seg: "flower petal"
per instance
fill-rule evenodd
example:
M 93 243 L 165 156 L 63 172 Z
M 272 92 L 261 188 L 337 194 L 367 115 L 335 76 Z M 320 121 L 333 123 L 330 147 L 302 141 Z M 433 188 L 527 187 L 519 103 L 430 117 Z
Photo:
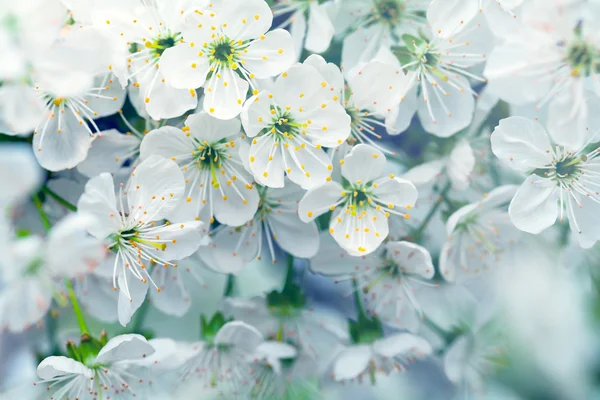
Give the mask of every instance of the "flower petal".
M 558 216 L 557 185 L 549 179 L 544 179 L 532 173 L 526 180 L 519 189 L 511 202 L 508 210 L 510 218 L 514 225 L 519 229 L 528 233 L 537 234 L 554 224 Z
M 268 219 L 269 226 L 272 231 L 272 235 L 277 243 L 282 249 L 296 257 L 303 258 L 309 258 L 315 255 L 319 247 L 319 241 L 318 228 L 315 222 L 303 223 L 299 218 L 297 212 L 286 212 L 278 213 L 274 212 Z
M 174 161 L 153 155 L 143 161 L 135 170 L 130 180 L 127 192 L 127 200 L 130 211 L 129 218 L 147 223 L 165 218 L 175 209 L 184 195 L 185 185 L 184 177 L 178 165 Z
M 93 372 L 88 368 L 79 362 L 69 358 L 61 356 L 51 356 L 44 359 L 37 367 L 37 373 L 40 378 L 46 380 L 68 375 L 81 375 L 91 379 L 94 376 Z
M 313 53 L 321 53 L 326 51 L 329 47 L 335 31 L 333 24 L 328 14 L 325 6 L 311 1 L 309 8 L 308 29 L 306 34 L 305 47 L 307 50 Z
M 429 279 L 433 278 L 435 271 L 430 253 L 426 249 L 419 245 L 404 241 L 398 242 L 388 242 L 385 247 L 387 249 L 389 257 L 391 257 L 402 270 L 409 274 L 418 275 L 424 278 Z
M 350 182 L 354 184 L 360 181 L 364 184 L 371 182 L 383 175 L 386 163 L 385 155 L 377 149 L 365 144 L 357 144 L 343 160 L 342 168 L 342 175 Z
M 378 340 L 373 344 L 373 348 L 376 353 L 388 358 L 392 357 L 399 356 L 421 359 L 426 357 L 432 353 L 432 346 L 424 339 L 415 335 L 407 333 L 400 333 Z
M 335 380 L 338 381 L 356 378 L 359 375 L 367 368 L 373 354 L 370 346 L 366 345 L 354 345 L 356 346 L 349 347 L 342 351 L 336 359 L 333 368 L 333 375 Z
M 96 136 L 87 155 L 86 159 L 77 166 L 77 170 L 81 173 L 89 177 L 93 177 L 105 172 L 110 173 L 114 173 L 118 172 L 129 158 L 132 158 L 139 148 L 141 140 L 134 135 L 121 134 L 116 128 L 102 132 Z
M 546 132 L 540 123 L 536 121 L 521 117 L 510 117 L 500 121 L 500 123 L 495 129 L 491 137 L 492 150 L 497 157 L 508 165 L 517 170 L 524 172 L 550 164 L 552 161 L 552 147 Z
M 144 337 L 138 334 L 124 334 L 113 338 L 101 349 L 96 358 L 96 362 L 110 364 L 119 361 L 124 361 L 140 359 L 153 354 L 155 350 L 147 341 Z
M 160 59 L 160 69 L 166 81 L 172 86 L 177 89 L 195 89 L 200 87 L 205 83 L 209 70 L 210 65 L 207 57 L 199 56 L 200 49 L 187 43 L 183 43 L 166 49 Z
M 221 68 L 220 73 L 216 73 L 204 84 L 205 93 L 203 105 L 204 110 L 213 117 L 226 120 L 234 118 L 240 114 L 249 86 L 248 82 L 240 77 L 236 72 L 228 68 Z
M 312 221 L 319 216 L 329 211 L 331 206 L 334 206 L 342 197 L 343 187 L 338 183 L 333 180 L 322 185 L 307 191 L 301 201 L 299 202 L 298 211 L 301 221 L 307 223 Z
M 243 55 L 244 67 L 258 79 L 263 79 L 275 76 L 287 70 L 296 61 L 296 54 L 292 37 L 288 31 L 281 29 L 275 29 L 258 39 L 250 43 L 246 51 Z
M 251 354 L 255 352 L 257 347 L 264 341 L 262 334 L 257 329 L 252 326 L 240 321 L 233 321 L 225 324 L 217 333 L 214 339 L 214 343 L 218 345 L 232 345 L 245 351 Z
M 114 182 L 112 176 L 107 173 L 103 173 L 98 176 L 89 180 L 85 186 L 85 190 L 78 203 L 78 211 L 85 214 L 92 215 L 97 218 L 97 223 L 88 227 L 88 231 L 97 238 L 102 239 L 106 238 L 109 234 L 117 232 L 121 225 L 121 220 L 119 212 L 117 208 L 114 187 Z

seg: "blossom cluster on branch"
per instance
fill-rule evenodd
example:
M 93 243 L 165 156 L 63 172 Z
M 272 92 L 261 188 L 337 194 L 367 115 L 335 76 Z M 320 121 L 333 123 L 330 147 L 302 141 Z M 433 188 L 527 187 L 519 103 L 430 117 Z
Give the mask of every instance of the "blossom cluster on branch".
M 105 400 L 152 399 L 416 399 L 592 399 L 600 396 L 598 331 L 600 324 L 600 80 L 600 0 L 0 0 L 0 399 Z

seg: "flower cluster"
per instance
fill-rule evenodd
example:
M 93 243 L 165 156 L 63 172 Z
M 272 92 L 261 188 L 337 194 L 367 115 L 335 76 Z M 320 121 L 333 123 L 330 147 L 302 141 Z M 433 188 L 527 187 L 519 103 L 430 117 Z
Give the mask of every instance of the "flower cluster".
M 474 399 L 591 399 L 600 394 L 598 360 L 600 225 L 600 6 L 596 0 L 217 0 L 0 0 L 0 283 L 0 397 L 61 400 L 134 399 Z

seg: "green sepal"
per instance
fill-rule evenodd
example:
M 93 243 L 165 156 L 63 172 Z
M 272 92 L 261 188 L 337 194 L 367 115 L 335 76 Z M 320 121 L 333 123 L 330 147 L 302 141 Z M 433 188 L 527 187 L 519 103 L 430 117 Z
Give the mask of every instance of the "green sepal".
M 212 343 L 218 331 L 228 322 L 234 321 L 232 318 L 226 319 L 224 315 L 220 312 L 216 312 L 209 321 L 203 314 L 201 317 L 201 336 L 204 341 L 208 343 Z

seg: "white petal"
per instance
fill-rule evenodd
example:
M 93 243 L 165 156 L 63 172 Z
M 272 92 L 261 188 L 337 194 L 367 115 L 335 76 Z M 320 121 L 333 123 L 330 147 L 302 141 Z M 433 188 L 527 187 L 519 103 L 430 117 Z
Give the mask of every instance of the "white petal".
M 510 218 L 514 225 L 519 229 L 529 233 L 537 234 L 554 224 L 558 216 L 557 188 L 556 184 L 549 179 L 542 178 L 532 173 L 526 180 L 519 189 L 511 202 L 508 210 Z
M 311 270 L 317 273 L 325 275 L 345 275 L 353 273 L 356 271 L 361 271 L 370 266 L 375 266 L 379 260 L 378 256 L 356 257 L 349 256 L 345 250 L 341 248 L 332 236 L 326 231 L 322 231 L 320 235 L 320 244 L 319 251 L 316 256 L 312 257 L 310 261 L 310 266 Z
M 230 3 L 225 1 L 215 6 L 215 12 L 220 20 L 227 23 L 223 28 L 223 32 L 229 37 L 235 40 L 246 40 L 256 38 L 268 31 L 271 26 L 273 19 L 272 11 L 264 0 L 247 0 L 234 6 Z
M 77 166 L 77 170 L 88 177 L 94 177 L 104 172 L 115 173 L 120 170 L 124 163 L 136 153 L 140 145 L 140 139 L 134 135 L 121 134 L 116 128 L 102 132 L 96 136 L 87 155 L 86 159 Z
M 310 110 L 317 106 L 332 100 L 331 90 L 326 79 L 320 74 L 316 68 L 311 65 L 305 64 L 295 64 L 284 74 L 278 77 L 273 88 L 273 99 L 275 103 L 281 107 L 289 106 L 293 111 L 301 109 Z
M 322 53 L 328 49 L 335 31 L 333 24 L 328 15 L 326 7 L 317 3 L 311 2 L 309 8 L 308 30 L 306 36 L 305 48 L 312 53 Z
M 21 199 L 35 189 L 41 182 L 43 178 L 42 171 L 37 164 L 33 155 L 29 147 L 24 145 L 4 145 L 0 151 L 0 170 L 5 171 L 11 171 L 11 173 L 0 174 L 0 205 L 3 206 Z
M 159 286 L 162 291 L 151 291 L 150 296 L 153 305 L 159 310 L 166 314 L 180 317 L 185 315 L 191 305 L 190 296 L 184 284 L 182 275 L 179 268 L 156 266 L 152 274 L 152 278 Z
M 547 165 L 552 162 L 552 148 L 547 133 L 539 122 L 521 117 L 509 117 L 501 121 L 492 134 L 491 139 L 492 150 L 499 159 L 514 168 L 520 171 L 527 172 L 533 169 Z
M 192 89 L 178 89 L 172 86 L 168 80 L 162 81 L 163 76 L 159 69 L 153 86 L 151 86 L 151 81 L 141 83 L 140 94 L 146 107 L 146 110 L 152 119 L 159 120 L 172 118 L 180 116 L 189 110 L 196 108 L 198 102 L 196 91 Z M 152 91 L 148 93 L 149 88 L 152 87 Z
M 214 344 L 232 345 L 238 348 L 240 348 L 252 354 L 260 344 L 263 343 L 263 336 L 257 329 L 252 326 L 240 321 L 233 321 L 225 324 L 217 333 L 214 339 Z
M 401 176 L 403 178 L 411 182 L 415 185 L 419 187 L 430 183 L 435 179 L 440 176 L 445 166 L 445 162 L 442 160 L 436 160 L 431 162 L 423 163 L 411 169 Z
M 151 355 L 156 351 L 154 349 L 143 336 L 136 334 L 124 334 L 113 338 L 101 349 L 96 358 L 96 362 L 109 364 L 119 361 L 136 360 Z
M 386 163 L 385 155 L 377 149 L 365 144 L 359 144 L 354 146 L 351 152 L 344 158 L 342 168 L 342 174 L 344 178 L 353 183 L 360 181 L 364 184 L 372 181 L 382 176 Z
M 37 132 L 33 137 L 33 144 L 34 152 L 41 166 L 51 171 L 57 171 L 74 167 L 85 159 L 92 142 L 93 138 L 85 126 L 79 123 L 70 110 L 66 110 L 59 118 L 60 111 L 55 107 L 54 117 L 49 116 L 47 121 L 40 124 Z
M 418 336 L 407 333 L 400 333 L 378 340 L 372 345 L 375 352 L 385 357 L 391 357 L 398 356 L 423 358 L 431 354 L 432 350 L 431 345 L 424 339 Z
M 417 190 L 414 185 L 410 182 L 400 178 L 394 178 L 384 177 L 375 181 L 372 190 L 374 197 L 389 206 L 389 204 L 404 208 L 410 208 L 415 206 L 418 195 Z
M 469 356 L 469 342 L 466 337 L 462 336 L 457 339 L 451 344 L 449 349 L 445 353 L 443 361 L 444 365 L 444 370 L 448 378 L 453 382 L 459 382 L 463 380 L 470 361 Z
M 200 112 L 188 116 L 185 122 L 186 126 L 190 128 L 190 133 L 193 137 L 198 139 L 202 142 L 205 141 L 212 144 L 229 137 L 241 135 L 241 130 L 240 121 L 237 119 L 223 120 L 212 117 L 204 112 Z
M 72 277 L 90 272 L 102 261 L 105 255 L 105 251 L 103 243 L 96 239 L 86 235 L 86 231 L 98 221 L 92 216 L 80 212 L 72 214 L 61 220 L 53 227 L 48 237 L 46 259 L 50 271 L 57 276 Z M 68 253 L 64 250 L 68 248 Z
M 466 140 L 461 140 L 452 151 L 448 160 L 446 167 L 446 172 L 452 183 L 452 187 L 457 190 L 465 190 L 469 187 L 471 175 L 475 166 L 475 158 L 473 150 Z
M 166 81 L 175 88 L 180 89 L 195 89 L 200 87 L 205 83 L 209 70 L 209 62 L 207 56 L 199 56 L 199 52 L 203 49 L 198 46 L 191 47 L 187 42 L 170 48 L 167 48 L 161 56 L 160 61 L 160 69 Z
M 179 201 L 183 198 L 185 187 L 185 183 L 183 175 L 177 164 L 173 161 L 159 156 L 150 156 L 141 163 L 132 174 L 127 192 L 127 200 L 130 210 L 129 218 L 148 223 L 165 218 L 177 207 Z
M 116 199 L 114 189 L 114 182 L 112 176 L 107 173 L 103 173 L 87 182 L 84 193 L 79 200 L 77 207 L 79 212 L 86 214 L 93 215 L 99 221 L 88 228 L 88 230 L 96 238 L 103 239 L 110 234 L 118 231 L 121 225 L 120 215 L 116 205 Z
M 548 131 L 555 144 L 559 144 L 567 147 L 568 149 L 577 150 L 586 143 L 591 133 L 597 132 L 600 127 L 600 116 L 591 110 L 597 110 L 600 106 L 600 100 L 596 94 L 591 92 L 584 92 L 582 84 L 574 84 L 562 92 L 560 96 L 556 96 L 550 103 L 548 109 L 548 118 L 547 123 Z
M 333 97 L 333 95 L 341 97 L 345 86 L 344 77 L 339 67 L 333 63 L 329 63 L 321 56 L 317 54 L 312 54 L 304 60 L 303 64 L 312 66 L 325 78 Z
M 480 11 L 478 4 L 476 0 L 436 0 L 431 3 L 427 9 L 427 19 L 431 27 L 432 31 L 441 37 L 447 38 L 456 33 L 460 29 L 463 24 L 467 23 L 474 18 Z
M 119 274 L 118 279 L 119 292 L 118 299 L 118 315 L 119 323 L 123 326 L 127 326 L 136 310 L 141 306 L 145 299 L 148 288 L 148 283 L 145 283 L 131 273 L 127 278 L 124 273 L 128 273 L 128 269 L 127 269 Z M 125 287 L 129 289 L 129 295 L 125 291 Z M 127 286 L 125 283 L 125 279 L 127 279 Z
M 25 134 L 34 130 L 38 124 L 43 123 L 45 115 L 44 108 L 44 104 L 38 93 L 32 86 L 24 84 L 11 84 L 5 82 L 0 89 L 0 120 L 15 134 Z M 9 134 L 12 132 L 5 132 Z
M 319 216 L 329 211 L 331 206 L 335 205 L 342 197 L 343 187 L 338 183 L 334 181 L 330 181 L 318 187 L 312 189 L 307 192 L 299 203 L 298 212 L 301 220 L 306 223 L 310 222 Z
M 250 169 L 257 182 L 263 185 L 276 188 L 284 187 L 284 173 L 285 169 L 283 161 L 283 146 L 275 146 L 275 141 L 273 137 L 269 135 L 264 135 L 253 140 L 249 151 Z
M 306 130 L 306 135 L 312 143 L 326 147 L 336 147 L 340 145 L 350 136 L 351 130 L 351 118 L 342 106 L 337 102 L 328 102 L 306 113 L 296 113 L 295 116 L 300 119 L 311 121 Z
M 448 83 L 434 76 L 433 79 L 437 80 L 437 86 L 433 86 L 430 82 L 421 83 L 421 92 L 419 99 L 418 114 L 424 129 L 428 132 L 440 137 L 449 137 L 468 126 L 472 122 L 475 106 L 475 101 L 473 95 L 469 89 L 470 85 L 466 78 L 461 76 L 457 78 L 453 77 L 449 79 L 463 90 L 456 89 Z M 427 93 L 423 92 L 423 87 L 426 87 Z M 439 89 L 444 91 L 442 94 Z
M 302 147 L 303 143 L 299 141 L 289 141 L 289 148 L 282 148 L 282 160 L 286 170 L 288 178 L 293 182 L 299 185 L 306 190 L 326 183 L 331 174 L 333 167 L 330 163 L 329 155 L 322 149 L 314 148 L 309 145 Z
M 349 85 L 353 93 L 353 99 L 357 108 L 362 109 L 371 110 L 383 116 L 385 116 L 398 106 L 407 93 L 411 88 L 411 79 L 405 74 L 401 68 L 377 60 L 373 60 L 357 68 L 357 70 L 349 80 Z
M 222 180 L 220 190 L 216 190 L 213 197 L 214 207 L 214 216 L 220 223 L 232 226 L 240 226 L 252 219 L 257 210 L 259 202 L 259 195 L 255 185 L 250 185 L 250 190 L 246 185 L 235 182 Z
M 417 95 L 417 87 L 413 85 L 413 88 L 409 90 L 404 98 L 396 109 L 396 110 L 391 113 L 386 120 L 386 127 L 389 126 L 388 131 L 389 134 L 394 135 L 402 133 L 408 129 L 419 106 L 419 103 Z
M 37 367 L 37 373 L 40 378 L 45 380 L 67 375 L 81 375 L 90 378 L 94 375 L 92 371 L 79 362 L 69 358 L 61 356 L 52 356 L 44 359 Z
M 269 97 L 270 93 L 267 91 L 261 91 L 260 93 L 248 99 L 245 103 L 242 111 L 240 115 L 244 130 L 247 135 L 252 138 L 259 134 L 262 130 L 266 128 L 272 119 L 270 112 L 272 103 Z
M 366 345 L 356 345 L 346 349 L 337 357 L 333 367 L 333 371 L 334 379 L 337 381 L 352 379 L 361 374 L 367 367 L 373 354 L 370 346 Z
M 203 106 L 205 111 L 214 117 L 227 120 L 236 117 L 241 111 L 249 86 L 248 82 L 243 79 L 234 71 L 228 68 L 222 68 L 219 74 L 215 73 L 204 85 L 205 90 L 205 94 Z
M 386 244 L 386 248 L 390 257 L 404 270 L 408 273 L 422 276 L 424 278 L 429 279 L 433 278 L 435 271 L 430 253 L 424 248 L 418 245 L 408 242 L 403 241 L 399 242 L 389 242 Z
M 389 231 L 388 220 L 383 211 L 376 211 L 375 208 L 369 207 L 364 215 L 360 213 L 354 215 L 347 213 L 345 209 L 341 209 L 338 213 L 333 215 L 330 224 L 330 231 L 340 246 L 344 248 L 351 256 L 364 256 L 374 252 L 388 235 Z
M 183 223 L 173 223 L 156 231 L 156 235 L 160 236 L 160 239 L 166 241 L 166 249 L 158 253 L 161 258 L 167 261 L 174 260 L 179 260 L 187 257 L 196 252 L 201 244 L 203 235 L 201 230 L 204 223 L 200 221 L 190 221 Z
M 287 252 L 299 258 L 310 258 L 316 254 L 319 247 L 319 239 L 318 228 L 315 222 L 303 223 L 299 218 L 297 213 L 283 212 L 279 214 L 275 212 L 268 219 L 269 225 L 275 240 L 280 247 Z
M 243 65 L 249 72 L 254 74 L 257 78 L 262 79 L 275 76 L 287 70 L 293 64 L 296 59 L 296 54 L 292 37 L 286 30 L 280 29 L 276 29 L 269 32 L 263 37 L 254 41 L 248 46 L 247 51 L 243 56 L 245 62 Z
M 192 151 L 194 151 L 196 146 L 190 137 L 180 129 L 169 126 L 165 126 L 158 129 L 153 130 L 146 134 L 140 146 L 140 156 L 143 161 L 153 155 L 163 157 L 166 159 L 171 159 L 178 156 L 187 155 Z
M 211 252 L 214 263 L 208 264 L 216 272 L 237 274 L 241 272 L 244 267 L 258 256 L 258 239 L 262 240 L 262 229 L 251 227 L 247 224 L 240 228 L 232 228 L 226 227 L 222 229 L 214 236 L 213 241 L 209 248 Z

